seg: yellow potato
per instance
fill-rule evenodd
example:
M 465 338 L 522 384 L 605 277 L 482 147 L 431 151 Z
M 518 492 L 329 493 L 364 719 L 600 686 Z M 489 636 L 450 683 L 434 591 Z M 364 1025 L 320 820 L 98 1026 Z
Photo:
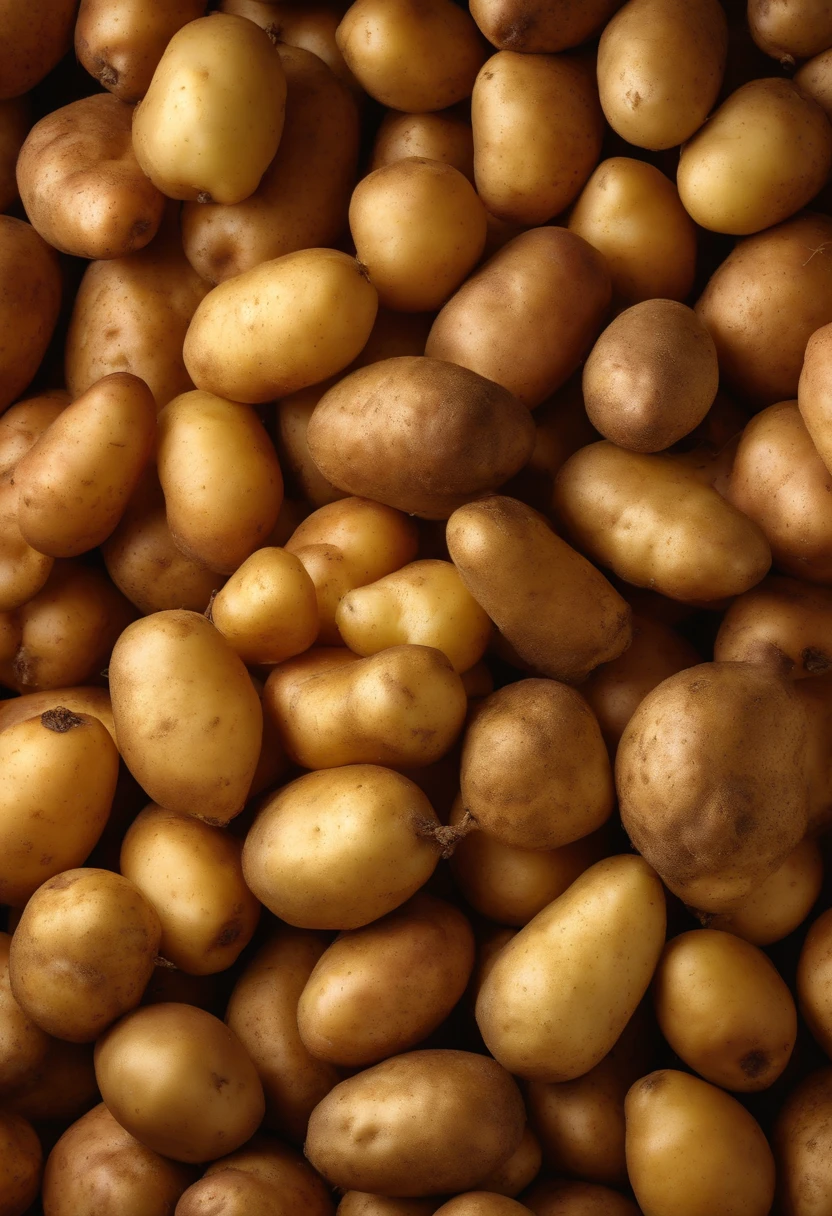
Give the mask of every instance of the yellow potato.
M 723 617 L 714 645 L 714 658 L 718 661 L 740 661 L 764 663 L 795 679 L 823 674 L 832 669 L 832 590 L 800 583 L 796 580 L 777 576 L 769 576 L 755 588 L 736 599 Z
M 457 1050 L 424 1050 L 399 1055 L 340 1083 L 318 1106 L 311 1117 L 304 1151 L 314 1167 L 334 1186 L 389 1195 L 417 1196 L 458 1192 L 472 1185 L 510 1156 L 521 1141 L 526 1116 L 517 1084 L 499 1064 L 484 1056 Z
M 29 1016 L 16 999 L 10 985 L 9 957 L 12 938 L 7 933 L 0 933 L 0 1094 L 4 1095 L 26 1083 L 44 1059 L 50 1042 L 49 1036 Z
M 153 906 L 162 926 L 158 953 L 178 968 L 192 975 L 210 975 L 230 967 L 254 935 L 261 907 L 243 882 L 240 841 L 215 827 L 151 804 L 136 817 L 125 835 L 120 854 L 120 870 Z
M 63 390 L 48 390 L 34 396 L 21 400 L 7 410 L 0 418 L 0 479 L 7 481 L 18 463 L 35 444 L 71 401 L 71 395 Z
M 122 757 L 147 794 L 166 809 L 192 815 L 214 825 L 224 825 L 242 809 L 257 765 L 262 737 L 262 713 L 258 697 L 243 663 L 213 626 L 196 612 L 173 610 L 153 614 L 134 623 L 122 633 L 110 659 L 109 675 L 113 712 Z
M 797 974 L 797 994 L 801 1012 L 814 1037 L 828 1056 L 832 1045 L 832 916 L 828 909 L 813 922 L 806 937 L 800 955 Z
M 36 1199 L 39 1193 L 42 1162 L 42 1149 L 38 1136 L 32 1127 L 23 1117 L 3 1109 L 0 1113 L 0 1216 L 24 1216 Z
M 553 53 L 577 46 L 598 33 L 621 5 L 621 0 L 583 0 L 578 4 L 554 5 L 541 0 L 471 0 L 471 13 L 486 38 L 499 49 L 530 53 Z
M 30 225 L 10 216 L 0 215 L 0 412 L 17 399 L 33 379 L 51 339 L 57 321 L 61 301 L 62 277 L 56 253 Z
M 18 199 L 18 190 L 15 173 L 17 158 L 31 125 L 31 118 L 29 100 L 25 97 L 0 100 L 0 213 L 7 211 Z
M 133 121 L 133 146 L 141 168 L 161 192 L 171 198 L 232 204 L 241 202 L 254 192 L 279 146 L 284 120 L 286 81 L 279 57 L 266 33 L 244 18 L 214 14 L 190 22 L 178 30 L 167 44 L 144 97 L 135 110 Z
M 109 695 L 106 689 L 89 686 L 78 686 L 25 694 L 0 702 L 0 731 L 4 731 L 19 722 L 38 715 L 59 704 L 74 713 L 85 714 L 100 720 L 117 746 Z
M 522 1199 L 534 1216 L 641 1216 L 641 1212 L 634 1203 L 619 1192 L 592 1183 L 566 1180 L 551 1181 L 547 1179 L 535 1183 Z
M 272 1137 L 258 1134 L 242 1148 L 210 1164 L 203 1175 L 205 1179 L 216 1179 L 226 1171 L 245 1175 L 263 1181 L 274 1190 L 274 1201 L 278 1201 L 278 1210 L 268 1209 L 262 1216 L 290 1216 L 302 1212 L 306 1216 L 334 1216 L 334 1203 L 328 1187 L 297 1150 Z M 245 1216 L 245 1211 L 241 1211 L 239 1216 Z
M 755 43 L 767 54 L 781 61 L 784 67 L 793 67 L 795 59 L 805 59 L 827 49 L 832 43 L 832 15 L 823 0 L 777 0 L 767 3 L 763 0 L 749 0 L 747 8 L 748 25 Z
M 0 11 L 0 99 L 21 96 L 42 80 L 58 63 L 71 46 L 77 6 L 75 0 L 37 0 L 23 5 L 5 0 Z
M 348 255 L 333 249 L 305 249 L 263 263 L 214 288 L 199 305 L 185 336 L 184 364 L 198 388 L 234 400 L 254 404 L 268 401 L 327 378 L 346 367 L 360 352 L 370 334 L 377 310 L 377 294 L 359 263 Z
M 185 24 L 203 16 L 205 12 L 205 0 L 167 0 L 162 6 L 150 4 L 143 0 L 81 0 L 74 38 L 77 58 L 90 74 L 110 92 L 123 101 L 131 103 L 139 101 L 147 91 L 154 72 L 171 37 Z
M 580 58 L 521 54 L 503 49 L 487 61 L 477 77 L 472 96 L 472 120 L 476 188 L 487 210 L 498 219 L 528 226 L 543 225 L 576 199 L 600 158 L 604 126 L 591 60 Z
M 18 523 L 18 491 L 9 473 L 0 482 L 0 613 L 9 614 L 26 605 L 45 585 L 53 569 L 54 559 L 38 552 L 26 543 L 22 536 Z M 0 657 L 8 658 L 8 637 L 0 643 Z M 0 633 L 7 633 L 10 621 L 6 620 L 0 627 Z M 20 639 L 15 638 L 12 644 L 12 652 Z
M 220 11 L 244 17 L 262 26 L 277 43 L 303 49 L 319 57 L 336 77 L 358 95 L 363 93 L 346 64 L 336 41 L 336 32 L 342 16 L 348 5 L 347 0 L 306 0 L 301 5 L 292 0 L 221 0 Z
M 772 1139 L 777 1167 L 779 1196 L 784 1216 L 822 1216 L 832 1179 L 832 1069 L 826 1067 L 811 1073 L 789 1094 L 779 1112 Z
M 211 603 L 211 620 L 245 663 L 280 663 L 308 649 L 315 641 L 319 626 L 315 586 L 298 558 L 282 548 L 268 547 L 257 550 L 241 564 Z
M 655 150 L 671 148 L 690 138 L 704 123 L 717 99 L 725 67 L 728 38 L 725 12 L 717 0 L 629 0 L 604 29 L 598 48 L 597 70 L 601 104 L 605 117 L 615 132 L 630 144 Z
M 776 871 L 750 894 L 735 912 L 710 916 L 707 923 L 710 928 L 722 929 L 758 946 L 766 946 L 787 936 L 807 918 L 820 893 L 823 882 L 823 859 L 818 843 L 812 839 L 805 839 L 795 848 Z
M 375 136 L 369 168 L 371 172 L 410 157 L 428 158 L 452 166 L 473 182 L 473 136 L 470 122 L 460 107 L 436 112 L 408 114 L 388 109 Z
M 488 260 L 450 299 L 434 322 L 425 350 L 430 357 L 457 363 L 503 386 L 532 409 L 563 385 L 584 359 L 603 325 L 610 302 L 610 279 L 603 258 L 582 240 L 559 227 L 544 227 L 521 233 Z

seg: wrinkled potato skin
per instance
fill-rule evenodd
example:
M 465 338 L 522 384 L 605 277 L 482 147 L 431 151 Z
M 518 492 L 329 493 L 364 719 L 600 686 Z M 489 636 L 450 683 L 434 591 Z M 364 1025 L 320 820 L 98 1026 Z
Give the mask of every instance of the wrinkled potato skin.
M 39 715 L 49 709 L 59 705 L 68 709 L 72 712 L 96 718 L 105 726 L 113 741 L 117 745 L 108 690 L 102 688 L 87 686 L 79 686 L 25 694 L 0 702 L 0 733 L 19 722 Z
M 786 1098 L 775 1124 L 772 1140 L 777 1166 L 779 1199 L 783 1216 L 822 1216 L 832 1178 L 832 1069 L 825 1067 L 809 1074 Z
M 286 117 L 278 151 L 253 194 L 238 204 L 186 203 L 182 214 L 182 240 L 187 257 L 202 278 L 214 285 L 262 263 L 298 250 L 335 245 L 346 229 L 349 200 L 357 170 L 359 135 L 358 107 L 352 94 L 311 51 L 279 44 L 277 48 L 287 81 Z
M 757 946 L 766 946 L 787 936 L 806 919 L 820 894 L 823 882 L 823 859 L 817 840 L 805 839 L 788 856 L 779 868 L 750 894 L 735 912 L 712 916 L 707 920 L 710 928 L 725 930 Z
M 535 1216 L 641 1216 L 640 1211 L 630 1200 L 618 1192 L 592 1183 L 566 1180 L 547 1180 L 538 1181 L 523 1197 L 523 1201 Z
M 17 166 L 17 180 L 21 199 L 36 230 L 58 251 L 90 259 L 123 257 L 141 249 L 153 239 L 162 221 L 166 199 L 142 172 L 134 154 L 131 133 L 132 109 L 109 94 L 95 94 L 53 111 L 34 125 L 21 150 Z
M 58 63 L 71 46 L 77 6 L 76 0 L 36 0 L 21 6 L 13 0 L 4 0 L 0 16 L 0 100 L 21 96 L 42 80 Z
M 576 47 L 598 33 L 621 5 L 620 0 L 549 0 L 471 0 L 471 14 L 485 37 L 498 49 L 529 53 L 553 53 Z
M 433 325 L 425 349 L 427 356 L 457 363 L 505 387 L 529 407 L 533 409 L 563 385 L 585 357 L 604 324 L 611 297 L 610 278 L 603 257 L 580 238 L 562 228 L 544 227 L 521 233 L 490 258 L 486 264 L 465 282 L 440 312 Z
M 832 589 L 810 586 L 789 578 L 771 575 L 755 588 L 736 599 L 723 617 L 714 645 L 715 661 L 740 661 L 762 663 L 796 679 L 824 674 L 832 669 Z
M 31 120 L 29 100 L 25 97 L 0 100 L 0 214 L 10 208 L 18 198 L 18 191 L 15 170 L 18 155 L 30 128 Z
M 825 325 L 812 334 L 807 344 L 798 389 L 798 403 L 801 415 L 813 444 L 828 470 L 832 467 L 832 400 L 828 389 L 830 350 L 832 343 L 832 325 Z
M 42 1149 L 38 1136 L 30 1124 L 21 1116 L 5 1110 L 0 1112 L 0 1216 L 23 1216 L 37 1197 L 40 1184 L 42 1160 Z
M 820 0 L 764 0 L 749 0 L 747 11 L 749 28 L 754 41 L 765 53 L 789 66 L 797 59 L 808 59 L 832 46 L 832 15 L 827 4 Z
M 166 0 L 163 5 L 149 5 L 143 0 L 81 0 L 75 31 L 75 49 L 78 60 L 94 78 L 115 96 L 128 103 L 138 102 L 146 93 L 155 70 L 170 39 L 181 27 L 205 14 L 206 0 Z
M 318 1105 L 310 1120 L 305 1152 L 314 1167 L 333 1185 L 356 1190 L 371 1187 L 374 1193 L 419 1196 L 458 1192 L 478 1184 L 478 1180 L 507 1159 L 521 1141 L 526 1115 L 516 1083 L 493 1059 L 463 1051 L 433 1050 L 405 1053 L 343 1081 Z M 379 1129 L 369 1143 L 362 1133 L 368 1125 Z
M 44 1030 L 35 1023 L 18 1003 L 11 989 L 9 975 L 9 956 L 12 937 L 6 933 L 0 933 L 0 1095 L 4 1095 L 26 1083 L 44 1059 L 49 1043 L 49 1038 Z
M 502 50 L 488 60 L 477 77 L 472 96 L 472 119 L 475 178 L 478 192 L 488 212 L 498 219 L 530 227 L 546 223 L 573 202 L 596 166 L 600 157 L 604 126 L 591 61 L 580 57 L 528 55 Z
M 64 390 L 49 390 L 19 401 L 0 417 L 0 480 L 8 480 L 18 463 L 36 443 L 71 401 L 71 395 Z
M 827 910 L 814 921 L 805 940 L 800 956 L 797 975 L 797 993 L 801 1012 L 814 1037 L 829 1056 L 832 1045 L 832 915 Z
M 61 305 L 62 276 L 57 254 L 28 223 L 0 214 L 0 413 L 18 398 L 34 377 L 53 334 Z
M 390 109 L 384 116 L 375 137 L 369 168 L 370 172 L 409 157 L 418 157 L 431 159 L 453 166 L 473 183 L 473 137 L 471 125 L 460 110 L 450 109 L 431 113 L 404 114 Z

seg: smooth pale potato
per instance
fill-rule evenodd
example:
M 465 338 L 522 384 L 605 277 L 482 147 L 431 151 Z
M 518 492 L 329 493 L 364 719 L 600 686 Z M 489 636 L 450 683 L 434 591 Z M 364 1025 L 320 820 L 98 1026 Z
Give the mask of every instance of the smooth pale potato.
M 429 519 L 445 519 L 461 504 L 502 484 L 525 464 L 534 446 L 534 425 L 524 406 L 507 390 L 470 370 L 433 358 L 405 356 L 387 359 L 351 373 L 324 394 L 308 424 L 307 439 L 312 459 L 326 478 L 340 488 Z M 378 400 L 386 401 L 384 412 L 378 409 Z
M 100 545 L 114 530 L 152 454 L 156 435 L 156 404 L 147 384 L 128 373 L 117 373 L 104 378 L 68 406 L 18 463 L 13 474 L 18 491 L 18 526 L 28 545 L 53 557 L 74 557 Z
M 418 893 L 409 902 L 370 925 L 339 936 L 320 957 L 301 994 L 296 1011 L 301 1042 L 314 1057 L 352 1068 L 362 1068 L 405 1051 L 422 1041 L 445 1020 L 465 992 L 474 964 L 474 936 L 467 918 L 455 907 L 430 895 Z
M 360 264 L 347 254 L 331 249 L 304 249 L 263 263 L 212 289 L 197 308 L 185 338 L 183 362 L 198 388 L 235 400 L 257 405 L 323 380 L 346 367 L 360 352 L 369 337 L 378 307 L 377 293 Z M 234 333 L 236 338 L 229 346 L 229 334 Z
M 159 190 L 170 198 L 232 204 L 241 202 L 254 192 L 279 146 L 284 120 L 286 82 L 279 56 L 267 34 L 247 19 L 214 13 L 183 26 L 169 40 L 133 118 L 133 147 L 141 168 Z
M 583 399 L 589 420 L 599 433 L 619 446 L 635 452 L 653 453 L 665 450 L 694 430 L 704 419 L 716 396 L 719 378 L 716 348 L 708 330 L 691 309 L 673 300 L 654 299 L 636 304 L 618 315 L 599 336 L 584 366 L 582 381 Z
M 89 686 L 78 686 L 25 694 L 0 702 L 0 731 L 4 731 L 18 722 L 38 716 L 50 708 L 60 705 L 74 713 L 80 713 L 99 719 L 108 731 L 117 747 L 109 695 L 106 689 Z
M 655 298 L 685 301 L 693 287 L 696 265 L 696 228 L 681 203 L 674 183 L 652 164 L 619 155 L 602 161 L 591 175 L 571 211 L 568 222 L 568 229 L 582 237 L 604 256 L 612 282 L 614 298 L 628 305 Z
M 97 1040 L 95 1051 L 96 1076 L 105 1104 L 122 1127 L 147 1147 L 175 1161 L 202 1163 L 233 1151 L 248 1140 L 260 1124 L 264 1111 L 263 1091 L 252 1062 L 237 1037 L 223 1023 L 205 1011 L 189 1005 L 170 1003 L 147 1006 L 129 1013 Z
M 101 378 L 116 372 L 129 372 L 144 380 L 153 393 L 159 410 L 174 397 L 194 388 L 182 358 L 182 345 L 192 315 L 210 288 L 190 266 L 183 253 L 177 214 L 171 207 L 156 238 L 143 250 L 123 258 L 94 262 L 86 268 L 76 295 L 65 344 L 65 371 L 67 388 L 77 398 Z
M 728 41 L 726 14 L 718 0 L 629 0 L 605 27 L 598 47 L 597 72 L 601 106 L 612 129 L 630 144 L 654 150 L 673 148 L 691 137 L 704 123 L 717 99 L 725 66 Z
M 373 171 L 409 157 L 427 158 L 452 166 L 473 182 L 473 138 L 471 125 L 461 108 L 441 111 L 411 114 L 390 110 L 385 114 L 375 136 L 369 170 Z
M 487 55 L 486 46 L 469 14 L 448 0 L 357 0 L 348 9 L 336 31 L 336 42 L 350 71 L 369 95 L 391 109 L 417 113 L 441 110 L 470 96 L 477 73 Z
M 267 537 L 275 525 L 283 497 L 283 480 L 276 453 L 265 429 L 253 408 L 198 390 L 172 399 L 159 414 L 157 457 L 159 478 L 165 498 L 167 522 L 176 545 L 192 560 L 225 574 L 233 573 Z
M 283 1206 L 273 1216 L 281 1216 L 302 1212 L 307 1216 L 334 1216 L 334 1204 L 329 1189 L 297 1150 L 270 1136 L 258 1134 L 242 1148 L 210 1164 L 205 1172 L 204 1178 L 215 1178 L 225 1172 L 241 1173 L 262 1180 L 274 1189 L 276 1197 Z M 263 1216 L 272 1216 L 269 1211 Z
M 427 798 L 411 780 L 386 768 L 368 764 L 357 764 L 304 775 L 265 799 L 243 846 L 243 873 L 248 886 L 261 902 L 282 920 L 302 928 L 346 930 L 360 928 L 400 906 L 428 880 L 439 861 L 440 847 L 436 833 L 439 822 Z
M 104 259 L 124 256 L 143 248 L 153 239 L 162 221 L 166 198 L 141 170 L 133 149 L 131 130 L 132 110 L 127 104 L 108 94 L 96 94 L 50 112 L 33 127 L 22 147 L 17 164 L 17 181 L 21 199 L 34 228 L 57 251 L 90 259 Z
M 630 608 L 598 570 L 554 533 L 544 517 L 513 498 L 496 496 L 459 508 L 449 519 L 446 534 L 450 555 L 472 595 L 489 615 L 522 664 L 551 678 L 578 683 L 595 667 L 620 655 L 630 643 Z M 540 602 L 549 606 L 544 617 L 536 610 Z
M 221 0 L 220 11 L 244 17 L 262 26 L 277 43 L 306 50 L 321 59 L 335 76 L 358 95 L 362 91 L 346 64 L 336 41 L 336 32 L 342 16 L 349 4 L 344 0 L 305 0 L 300 6 L 293 0 Z
M 513 1154 L 522 1137 L 526 1114 L 516 1082 L 494 1059 L 459 1050 L 425 1050 L 402 1054 L 344 1080 L 322 1100 L 311 1116 L 304 1152 L 313 1166 L 334 1186 L 389 1195 L 419 1196 L 459 1192 L 471 1186 Z
M 346 230 L 349 198 L 356 177 L 359 139 L 358 109 L 354 96 L 310 50 L 279 44 L 277 48 L 287 82 L 285 120 L 279 148 L 253 194 L 238 204 L 186 203 L 182 214 L 183 245 L 188 259 L 203 278 L 214 285 L 259 264 L 297 250 L 336 244 Z
M 22 1086 L 3 1098 L 4 1108 L 34 1122 L 51 1121 L 70 1122 L 78 1118 L 100 1101 L 93 1065 L 93 1049 L 91 1044 L 74 1044 L 50 1038 L 46 1055 L 41 1064 Z
M 471 0 L 471 14 L 485 37 L 498 49 L 530 53 L 553 53 L 577 46 L 598 33 L 620 5 L 622 0 L 583 0 L 579 3 L 555 4 L 540 0 L 476 0 Z
M 452 165 L 411 155 L 368 173 L 356 186 L 349 205 L 349 223 L 357 257 L 378 292 L 380 304 L 388 309 L 419 312 L 439 309 L 468 276 L 481 257 L 485 246 L 487 223 L 486 212 L 469 180 Z
M 9 471 L 0 482 L 0 613 L 9 614 L 26 605 L 45 585 L 53 569 L 54 559 L 35 550 L 23 539 L 18 523 L 18 492 Z M 18 642 L 16 626 L 11 626 L 15 636 L 14 640 L 6 636 L 0 646 L 0 655 L 6 659 L 14 650 Z M 11 622 L 7 620 L 0 629 L 7 636 Z
M 811 926 L 804 942 L 800 955 L 797 974 L 797 994 L 801 1012 L 814 1037 L 829 1056 L 832 1045 L 832 915 L 827 911 L 819 916 Z
M 18 191 L 15 173 L 17 158 L 31 125 L 30 101 L 25 97 L 0 100 L 0 212 L 4 212 L 10 208 L 18 198 Z
M 241 842 L 228 834 L 191 816 L 169 812 L 151 803 L 134 819 L 121 844 L 120 870 L 153 906 L 161 924 L 158 954 L 181 970 L 192 975 L 210 975 L 230 967 L 254 935 L 261 908 L 243 881 L 241 862 Z
M 798 389 L 798 403 L 801 415 L 813 444 L 828 470 L 832 466 L 832 403 L 827 385 L 828 369 L 832 339 L 832 325 L 824 325 L 812 334 L 807 344 Z
M 205 12 L 205 0 L 166 0 L 165 5 L 148 5 L 145 0 L 117 0 L 116 5 L 109 0 L 81 0 L 74 36 L 75 50 L 78 60 L 94 78 L 110 92 L 125 102 L 134 103 L 142 98 L 150 85 L 153 74 L 171 37 L 185 24 L 203 16 Z
M 357 654 L 367 656 L 394 646 L 409 644 L 432 647 L 444 653 L 458 673 L 467 671 L 482 658 L 491 636 L 492 623 L 465 586 L 452 563 L 434 559 L 413 562 L 373 583 L 348 591 L 339 603 L 335 617 L 336 626 L 346 645 Z
M 255 1065 L 264 1090 L 266 1102 L 265 1125 L 293 1142 L 303 1143 L 310 1113 L 340 1079 L 340 1073 L 333 1065 L 311 1056 L 300 1039 L 297 1018 L 298 1001 L 316 964 L 326 949 L 327 941 L 321 935 L 281 925 L 246 965 L 235 984 L 226 1011 L 226 1022 L 239 1038 Z
M 4 1109 L 0 1114 L 0 1216 L 23 1216 L 36 1199 L 39 1192 L 43 1154 L 39 1137 L 25 1118 Z
M 474 147 L 474 168 L 477 191 L 488 212 L 498 219 L 531 227 L 544 224 L 574 201 L 600 159 L 604 125 L 591 61 L 582 57 L 527 55 L 504 49 L 486 61 L 474 85 L 471 110 Z
M 767 664 L 796 679 L 824 674 L 832 668 L 832 589 L 807 585 L 796 580 L 779 576 L 769 576 L 755 588 L 734 600 L 722 620 L 714 645 L 714 658 L 718 661 L 743 661 Z
M 6 933 L 0 933 L 0 1094 L 4 1095 L 27 1082 L 44 1059 L 50 1042 L 46 1032 L 33 1021 L 15 998 L 10 985 L 9 957 L 12 938 Z
M 351 1190 L 345 1193 L 337 1209 L 337 1216 L 431 1216 L 441 1204 L 441 1200 L 424 1198 L 419 1199 L 393 1198 Z
M 766 54 L 781 61 L 784 67 L 793 67 L 795 59 L 807 59 L 828 48 L 832 43 L 832 14 L 823 0 L 768 0 L 749 0 L 747 8 L 748 24 L 754 41 Z
M 688 905 L 706 912 L 722 913 L 736 911 L 753 891 L 777 869 L 806 833 L 810 792 L 805 778 L 808 730 L 805 711 L 790 682 L 769 669 L 746 663 L 704 663 L 671 676 L 645 697 L 626 727 L 617 752 L 615 773 L 622 823 L 632 843 L 655 868 L 668 888 Z M 674 773 L 674 782 L 668 785 L 668 770 Z
M 784 1216 L 822 1216 L 832 1182 L 832 1069 L 827 1067 L 812 1072 L 788 1095 L 777 1117 L 772 1139 L 777 1167 L 779 1198 Z
M 568 1081 L 588 1072 L 609 1053 L 647 990 L 665 941 L 666 915 L 663 890 L 657 876 L 642 858 L 628 854 L 602 860 L 586 871 L 559 897 L 519 931 L 497 956 L 476 997 L 476 1021 L 488 1049 L 512 1074 L 532 1080 Z
M 222 827 L 242 809 L 258 762 L 262 735 L 262 714 L 259 699 L 243 663 L 212 624 L 194 611 L 174 610 L 155 613 L 134 623 L 121 634 L 110 659 L 109 676 L 113 712 L 122 758 L 145 792 L 166 809 L 192 815 Z
M 762 528 L 670 456 L 637 454 L 604 441 L 587 446 L 571 457 L 558 472 L 553 497 L 555 512 L 567 535 L 595 562 L 608 567 L 628 583 L 653 589 L 663 595 L 684 602 L 708 602 L 743 593 L 758 583 L 771 567 L 772 553 Z
M 18 463 L 71 402 L 71 395 L 64 390 L 53 389 L 19 401 L 0 417 L 0 479 L 7 481 Z
M 832 217 L 808 213 L 739 242 L 712 275 L 695 308 L 716 343 L 723 382 L 750 406 L 757 408 L 796 397 L 806 344 L 814 331 L 832 321 L 832 276 L 828 273 L 832 251 Z
M 530 1209 L 511 1198 L 482 1190 L 478 1190 L 459 1195 L 435 1210 L 442 1216 L 522 1216 L 529 1213 Z
M 668 942 L 657 967 L 652 989 L 659 1029 L 673 1050 L 687 1064 L 712 1084 L 736 1092 L 754 1092 L 768 1088 L 782 1073 L 789 1061 L 797 1036 L 797 1012 L 789 989 L 763 951 L 729 932 L 710 928 L 685 932 Z
M 451 297 L 433 324 L 425 350 L 430 357 L 457 363 L 503 386 L 532 409 L 536 407 L 565 383 L 587 354 L 604 323 L 611 299 L 610 277 L 602 257 L 582 239 L 559 227 L 543 227 L 519 234 L 496 254 Z
M 735 912 L 708 917 L 708 927 L 722 929 L 758 946 L 765 946 L 782 939 L 792 932 L 807 918 L 820 893 L 823 881 L 823 858 L 817 841 L 808 838 L 798 845 L 775 872 L 751 893 Z
M 71 1125 L 58 1140 L 48 1157 L 43 1176 L 43 1203 L 50 1216 L 93 1216 L 97 1213 L 119 1212 L 123 1216 L 170 1216 L 176 1201 L 193 1179 L 193 1170 L 169 1160 L 144 1146 L 120 1126 L 102 1103 Z
M 652 1073 L 635 1083 L 626 1097 L 626 1151 L 629 1177 L 636 1199 L 644 1213 L 660 1212 L 669 1216 L 698 1216 L 707 1212 L 731 1212 L 739 1216 L 768 1216 L 774 1195 L 775 1171 L 771 1150 L 758 1123 L 735 1099 L 700 1079 L 678 1071 L 667 1069 Z
M 244 661 L 257 664 L 282 662 L 308 649 L 317 637 L 319 625 L 315 586 L 298 558 L 281 547 L 268 547 L 257 550 L 241 564 L 212 601 L 210 619 Z
M 492 1171 L 480 1182 L 479 1186 L 491 1193 L 513 1197 L 520 1194 L 540 1172 L 542 1160 L 542 1150 L 536 1135 L 527 1123 L 519 1146 L 503 1164 Z
M 525 849 L 552 850 L 578 840 L 602 826 L 613 810 L 615 795 L 608 754 L 596 719 L 580 692 L 556 680 L 532 679 L 513 682 L 487 697 L 464 733 L 459 783 L 464 807 L 472 814 L 478 827 L 503 844 Z
M 115 745 L 102 722 L 85 714 L 74 714 L 58 706 L 0 732 L 0 801 L 2 829 L 0 876 L 0 900 L 13 907 L 23 907 L 38 887 L 46 880 L 85 861 L 105 827 L 116 788 L 119 760 Z
M 801 66 L 793 78 L 802 91 L 818 103 L 824 110 L 828 117 L 832 112 L 832 76 L 829 69 L 832 64 L 832 57 L 829 50 L 823 50 Z
M 620 1192 L 593 1183 L 564 1180 L 551 1181 L 547 1179 L 536 1182 L 523 1197 L 523 1201 L 535 1216 L 641 1216 L 640 1209 Z
M 71 46 L 77 6 L 76 0 L 36 0 L 23 6 L 13 0 L 4 0 L 0 13 L 0 99 L 17 97 L 26 93 L 54 68 Z
M 57 255 L 29 223 L 0 214 L 0 412 L 17 399 L 33 379 L 53 335 L 61 303 L 62 277 Z

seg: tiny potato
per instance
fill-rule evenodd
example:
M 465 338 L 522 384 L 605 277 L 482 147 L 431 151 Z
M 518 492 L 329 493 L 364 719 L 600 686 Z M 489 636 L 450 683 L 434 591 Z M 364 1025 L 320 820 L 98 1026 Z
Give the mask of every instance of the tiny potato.
M 165 0 L 164 5 L 149 5 L 143 0 L 81 0 L 74 36 L 75 50 L 78 60 L 89 73 L 113 95 L 128 103 L 138 102 L 146 93 L 156 68 L 172 36 L 183 26 L 205 15 L 205 0 Z
M 714 645 L 715 661 L 741 661 L 767 664 L 796 679 L 824 674 L 832 668 L 832 589 L 814 586 L 781 576 L 769 576 L 755 588 L 734 600 L 723 617 Z
M 832 1069 L 825 1067 L 809 1073 L 787 1096 L 775 1123 L 772 1140 L 777 1168 L 779 1199 L 784 1216 L 822 1216 L 832 1182 Z
M 0 214 L 0 413 L 20 396 L 32 380 L 47 349 L 58 319 L 62 290 L 62 274 L 56 253 L 29 223 Z
M 470 9 L 476 23 L 489 42 L 500 49 L 529 53 L 552 53 L 562 51 L 579 45 L 599 32 L 621 4 L 621 0 L 583 0 L 578 4 L 557 5 L 543 0 L 471 0 Z
M 641 1211 L 633 1202 L 618 1191 L 589 1182 L 573 1181 L 564 1179 L 554 1180 L 547 1179 L 536 1182 L 523 1196 L 523 1201 L 535 1216 L 641 1216 Z
M 40 1186 L 43 1153 L 38 1135 L 28 1121 L 19 1115 L 6 1110 L 0 1110 L 0 1216 L 24 1216 L 37 1198 Z
M 307 650 L 317 638 L 319 623 L 315 586 L 298 557 L 282 548 L 266 547 L 255 551 L 236 570 L 211 602 L 211 620 L 245 663 L 262 664 L 280 663 Z
M 46 1032 L 31 1019 L 16 999 L 11 989 L 9 959 L 12 937 L 6 933 L 0 933 L 0 1094 L 5 1095 L 26 1083 L 45 1058 L 50 1040 Z
M 64 390 L 48 390 L 19 401 L 0 416 L 0 480 L 8 480 L 19 462 L 36 443 L 72 400 L 70 394 Z
M 18 191 L 15 173 L 17 158 L 31 125 L 29 98 L 21 97 L 0 100 L 0 213 L 7 211 L 18 199 Z
M 410 157 L 425 158 L 452 166 L 473 182 L 473 137 L 470 121 L 466 119 L 462 106 L 458 108 L 426 113 L 401 113 L 395 110 L 388 110 L 381 122 L 375 137 L 369 169 L 373 171 Z
M 828 1056 L 832 1047 L 832 910 L 826 910 L 813 922 L 805 939 L 800 955 L 797 972 L 797 994 L 802 1015 L 814 1037 Z
M 823 880 L 823 858 L 817 840 L 806 838 L 790 853 L 779 867 L 746 898 L 734 912 L 708 916 L 709 928 L 724 930 L 758 946 L 767 946 L 787 936 L 806 920 L 821 891 Z
M 0 100 L 22 96 L 43 79 L 58 63 L 71 46 L 77 7 L 77 0 L 35 0 L 24 5 L 5 1 L 0 10 Z

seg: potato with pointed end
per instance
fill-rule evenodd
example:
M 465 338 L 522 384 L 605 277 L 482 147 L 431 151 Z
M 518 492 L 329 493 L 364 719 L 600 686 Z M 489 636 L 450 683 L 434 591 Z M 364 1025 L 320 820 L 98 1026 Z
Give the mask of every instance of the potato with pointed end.
M 56 253 L 30 225 L 7 215 L 0 215 L 0 412 L 17 399 L 31 382 L 49 345 L 58 318 L 62 291 L 62 274 Z
M 149 4 L 144 0 L 82 0 L 75 29 L 75 49 L 78 60 L 91 75 L 111 93 L 125 102 L 134 103 L 142 99 L 149 86 L 156 68 L 172 36 L 185 25 L 205 14 L 205 0 L 168 0 L 161 6 Z

